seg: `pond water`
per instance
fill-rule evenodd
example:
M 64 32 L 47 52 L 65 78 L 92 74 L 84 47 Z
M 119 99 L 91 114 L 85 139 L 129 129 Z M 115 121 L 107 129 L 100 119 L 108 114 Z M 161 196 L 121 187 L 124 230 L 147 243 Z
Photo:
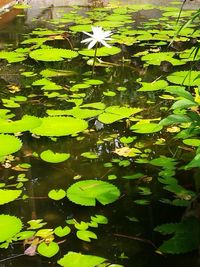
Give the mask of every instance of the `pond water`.
M 178 21 L 180 3 L 171 2 L 166 6 L 157 5 L 136 3 L 122 6 L 113 2 L 95 8 L 82 1 L 79 6 L 71 5 L 70 0 L 65 6 L 65 1 L 39 1 L 30 1 L 31 7 L 19 5 L 8 13 L 2 15 L 0 21 L 0 71 L 1 97 L 0 120 L 0 155 L 1 159 L 0 202 L 1 206 L 0 223 L 0 267 L 51 266 L 119 267 L 168 266 L 199 266 L 198 248 L 200 241 L 199 208 L 198 204 L 199 176 L 198 140 L 199 128 L 198 108 L 200 101 L 197 87 L 200 79 L 199 65 L 197 60 L 200 56 L 199 50 L 193 52 L 192 48 L 199 44 L 200 31 L 193 20 L 188 27 L 179 28 L 196 12 L 185 8 Z M 106 31 L 112 31 L 112 40 L 107 40 L 111 47 L 87 49 L 87 45 L 83 41 L 87 36 L 84 32 L 91 32 L 91 25 L 100 26 Z M 93 258 L 79 259 L 80 254 L 69 253 L 70 251 L 87 255 L 93 255 L 107 259 L 106 263 L 102 260 L 92 263 Z M 68 254 L 64 263 L 59 260 Z M 49 6 L 55 2 L 58 6 Z M 57 227 L 65 227 L 65 231 Z

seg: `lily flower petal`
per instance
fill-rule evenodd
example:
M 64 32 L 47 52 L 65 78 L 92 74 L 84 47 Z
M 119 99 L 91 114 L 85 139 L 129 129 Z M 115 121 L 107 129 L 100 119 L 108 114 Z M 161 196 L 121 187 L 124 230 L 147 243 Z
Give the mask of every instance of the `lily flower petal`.
M 83 31 L 83 33 L 89 36 L 89 38 L 87 38 L 81 41 L 81 43 L 85 43 L 88 44 L 88 49 L 91 49 L 97 43 L 103 44 L 102 45 L 110 48 L 111 46 L 105 41 L 107 41 L 111 40 L 110 35 L 111 37 L 112 33 L 111 31 L 105 31 L 99 26 L 96 27 L 92 26 L 92 28 L 93 34 L 86 32 Z

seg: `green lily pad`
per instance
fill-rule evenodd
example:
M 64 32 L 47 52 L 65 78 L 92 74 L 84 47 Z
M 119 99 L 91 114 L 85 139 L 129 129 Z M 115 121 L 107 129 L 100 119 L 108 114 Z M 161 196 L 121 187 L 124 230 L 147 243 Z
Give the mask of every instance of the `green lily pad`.
M 78 230 L 76 234 L 78 238 L 84 241 L 91 242 L 91 239 L 97 239 L 97 237 L 95 233 L 91 231 L 85 230 Z
M 85 255 L 80 253 L 72 252 L 71 251 L 67 253 L 68 254 L 64 255 L 65 256 L 56 262 L 61 266 L 66 267 L 95 267 L 101 264 L 106 261 L 106 259 L 101 257 L 90 255 Z
M 66 226 L 63 228 L 60 226 L 58 227 L 56 227 L 54 231 L 55 234 L 59 237 L 63 237 L 69 234 L 71 231 L 70 227 Z
M 74 58 L 78 56 L 78 53 L 75 51 L 70 50 L 66 49 L 50 48 L 44 48 L 42 49 L 38 49 L 31 52 L 30 52 L 29 56 L 35 60 L 44 61 L 62 61 L 65 59 L 70 59 Z
M 97 159 L 99 157 L 96 153 L 92 152 L 85 152 L 81 154 L 81 156 L 89 159 Z
M 70 115 L 76 118 L 82 119 L 86 119 L 98 116 L 99 115 L 104 111 L 102 110 L 92 109 L 88 109 L 84 108 L 74 107 L 73 109 L 69 110 L 47 110 L 47 114 L 51 116 L 69 115 Z
M 6 215 L 2 214 L 1 216 L 0 214 L 0 242 L 8 241 L 12 238 L 18 233 L 21 231 L 22 227 L 22 223 L 20 219 L 14 216 Z
M 138 88 L 138 91 L 151 91 L 164 90 L 168 85 L 168 83 L 166 81 L 162 80 L 157 80 L 159 81 L 150 82 L 152 83 L 141 82 L 142 86 L 139 90 Z
M 31 132 L 37 135 L 46 136 L 61 136 L 72 135 L 83 131 L 88 127 L 88 123 L 85 121 L 80 119 L 69 117 L 58 117 L 54 116 L 56 117 L 49 117 L 41 118 L 42 124 L 38 127 L 35 128 L 31 130 Z
M 47 244 L 44 242 L 43 242 L 39 244 L 37 248 L 37 250 L 39 253 L 40 254 L 43 256 L 50 258 L 54 256 L 54 255 L 58 253 L 59 249 L 59 245 L 55 242 L 50 242 L 52 243 Z
M 62 199 L 66 196 L 66 192 L 62 189 L 57 189 L 59 190 L 54 189 L 50 191 L 49 190 L 48 197 L 50 198 L 57 201 L 57 200 L 61 200 Z
M 54 163 L 59 163 L 67 160 L 68 158 L 69 160 L 70 154 L 66 153 L 54 153 L 54 152 L 50 150 L 47 150 L 43 151 L 40 155 L 41 159 L 47 162 Z
M 188 86 L 198 86 L 200 83 L 200 71 L 178 71 L 173 73 L 168 76 L 167 75 L 167 80 L 173 83 Z
M 111 46 L 113 47 L 107 48 L 109 47 L 102 47 L 97 49 L 97 55 L 95 56 L 100 57 L 109 56 L 117 54 L 121 52 L 121 49 L 117 47 Z M 95 53 L 95 49 L 87 49 L 79 51 L 79 54 L 86 56 L 94 57 Z
M 22 191 L 23 190 L 12 190 L 4 189 L 0 189 L 0 205 L 2 205 L 6 203 L 8 203 L 16 199 L 21 195 Z
M 41 120 L 38 118 L 34 116 L 24 115 L 22 118 L 22 119 L 15 121 L 11 121 L 0 119 L 0 133 L 15 133 L 27 131 L 34 128 L 39 126 L 41 124 Z
M 18 53 L 14 51 L 0 51 L 0 59 L 4 59 L 8 61 L 9 63 L 13 63 L 20 62 L 26 60 L 26 55 L 22 53 Z
M 138 123 L 130 127 L 131 130 L 137 133 L 144 134 L 148 133 L 152 133 L 159 132 L 163 127 L 164 126 L 154 123 Z
M 9 135 L 5 135 L 1 134 L 0 137 L 0 157 L 8 155 L 16 152 L 21 149 L 22 145 L 22 142 L 17 137 Z
M 96 204 L 96 200 L 100 202 L 100 203 L 104 205 L 109 204 L 115 201 L 119 198 L 120 194 L 120 193 L 119 189 L 115 186 L 109 183 L 103 181 L 95 180 L 84 180 L 86 181 L 81 181 L 74 184 L 69 187 L 67 191 L 67 196 L 69 200 L 77 204 L 79 204 L 85 206 L 95 206 Z
M 99 224 L 107 224 L 108 222 L 108 221 L 107 217 L 106 217 L 102 215 L 98 215 L 98 214 L 94 216 L 91 216 L 91 219 L 94 223 L 95 222 Z
M 185 62 L 174 58 L 172 57 L 176 54 L 173 52 L 162 52 L 158 53 L 152 53 L 142 56 L 142 60 L 147 62 L 150 65 L 160 65 L 162 61 L 167 61 L 171 63 L 171 64 L 176 66 L 177 65 L 181 65 L 185 64 Z

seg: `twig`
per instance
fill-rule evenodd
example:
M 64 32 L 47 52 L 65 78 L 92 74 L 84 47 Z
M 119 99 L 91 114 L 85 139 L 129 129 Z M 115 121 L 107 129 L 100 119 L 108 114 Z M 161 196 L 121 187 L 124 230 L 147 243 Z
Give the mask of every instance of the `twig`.
M 129 236 L 121 234 L 119 234 L 115 233 L 114 235 L 113 233 L 114 236 L 121 237 L 133 240 L 135 240 L 150 244 L 152 246 L 155 248 L 156 248 L 156 247 L 152 241 L 145 239 L 133 236 Z

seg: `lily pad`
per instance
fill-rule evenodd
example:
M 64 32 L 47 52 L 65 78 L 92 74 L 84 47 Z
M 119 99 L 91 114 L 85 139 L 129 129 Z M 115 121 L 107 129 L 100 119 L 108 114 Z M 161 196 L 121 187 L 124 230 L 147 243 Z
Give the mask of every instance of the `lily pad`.
M 117 47 L 113 46 L 110 48 L 106 47 L 102 47 L 97 49 L 97 57 L 101 57 L 114 55 L 120 53 L 121 51 L 121 49 Z M 79 51 L 79 54 L 86 56 L 94 57 L 95 53 L 95 49 L 87 49 Z
M 106 259 L 101 257 L 90 255 L 86 255 L 79 253 L 69 251 L 65 256 L 64 254 L 64 257 L 57 261 L 58 264 L 64 267 L 95 267 L 106 261 Z
M 198 86 L 200 83 L 200 71 L 178 71 L 173 73 L 168 76 L 167 75 L 167 80 L 173 83 L 188 86 Z
M 5 135 L 1 134 L 0 137 L 0 157 L 8 155 L 16 152 L 21 149 L 22 145 L 22 142 L 17 137 L 9 135 Z
M 0 119 L 0 133 L 15 133 L 27 131 L 34 128 L 39 126 L 41 124 L 41 120 L 38 118 L 34 116 L 24 115 L 22 118 L 22 119 L 15 121 L 11 121 Z
M 63 228 L 60 226 L 58 227 L 56 227 L 54 231 L 54 232 L 58 237 L 62 237 L 68 235 L 71 231 L 70 227 L 66 226 Z
M 104 205 L 109 204 L 115 201 L 119 198 L 120 194 L 120 192 L 118 188 L 112 184 L 103 181 L 95 180 L 84 180 L 86 181 L 81 181 L 74 184 L 68 188 L 67 192 L 67 196 L 69 200 L 77 204 L 79 204 L 85 206 L 95 206 L 96 204 L 96 200 L 100 202 L 100 203 Z
M 91 231 L 85 230 L 78 230 L 76 234 L 78 238 L 84 241 L 91 242 L 91 239 L 97 239 L 97 237 L 95 233 Z
M 23 190 L 12 190 L 4 189 L 0 189 L 0 205 L 2 205 L 6 203 L 8 203 L 16 199 L 21 195 L 22 191 Z
M 0 242 L 8 241 L 12 238 L 18 233 L 21 231 L 22 227 L 22 223 L 20 219 L 14 216 L 6 215 L 2 214 L 1 216 L 0 214 Z
M 57 200 L 61 200 L 62 199 L 66 196 L 66 192 L 62 189 L 56 190 L 57 189 L 52 189 L 54 190 L 49 191 L 48 196 L 50 198 L 57 201 Z
M 131 130 L 137 133 L 144 134 L 148 133 L 152 133 L 159 132 L 163 127 L 164 126 L 154 123 L 138 123 L 130 127 Z
M 168 83 L 166 81 L 162 80 L 157 80 L 159 81 L 150 82 L 152 83 L 141 82 L 142 86 L 138 91 L 151 91 L 164 90 L 168 85 Z
M 66 49 L 50 48 L 44 48 L 42 49 L 38 49 L 31 52 L 30 52 L 29 56 L 35 60 L 44 61 L 62 61 L 65 59 L 70 59 L 74 58 L 78 56 L 78 53 L 75 51 L 70 50 Z
M 58 117 L 54 116 L 56 117 L 49 117 L 41 118 L 42 124 L 38 127 L 31 130 L 31 132 L 37 135 L 46 136 L 61 136 L 72 135 L 83 131 L 88 127 L 88 123 L 85 121 L 80 119 L 69 117 Z
M 26 55 L 22 53 L 18 53 L 14 51 L 0 51 L 0 59 L 4 59 L 8 61 L 9 63 L 13 63 L 20 62 L 26 60 Z
M 54 255 L 58 253 L 59 249 L 59 245 L 55 242 L 51 242 L 48 244 L 47 244 L 44 242 L 43 242 L 37 247 L 37 251 L 43 256 L 50 258 L 54 256 Z
M 59 163 L 67 160 L 68 158 L 69 160 L 70 154 L 66 153 L 54 153 L 54 152 L 50 150 L 47 150 L 43 151 L 40 155 L 41 159 L 47 162 L 54 163 Z

